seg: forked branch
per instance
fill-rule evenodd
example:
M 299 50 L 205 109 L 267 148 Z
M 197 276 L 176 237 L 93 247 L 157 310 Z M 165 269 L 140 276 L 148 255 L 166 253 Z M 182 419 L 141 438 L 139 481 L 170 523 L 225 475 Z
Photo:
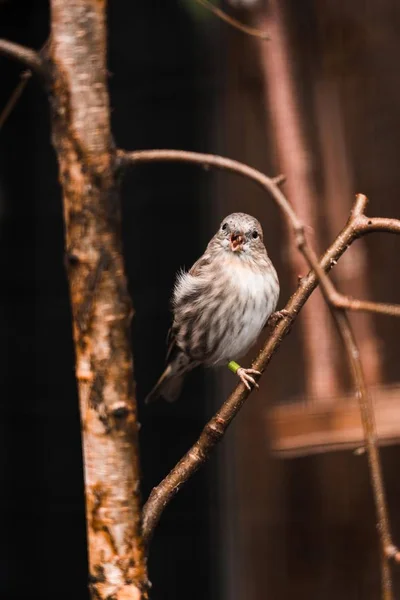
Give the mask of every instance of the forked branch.
M 381 549 L 381 567 L 383 600 L 392 600 L 392 587 L 389 558 L 398 559 L 399 551 L 392 541 L 391 537 L 388 512 L 377 440 L 377 435 L 372 402 L 366 384 L 358 346 L 346 310 L 351 308 L 351 302 L 344 302 L 340 299 L 349 300 L 344 296 L 338 293 L 327 275 L 321 267 L 314 252 L 304 237 L 297 240 L 298 247 L 317 276 L 325 299 L 330 309 L 345 349 L 352 373 L 355 388 L 359 404 L 365 442 L 367 448 L 372 485 L 376 508 Z M 366 201 L 365 196 L 359 195 L 350 217 L 350 222 L 362 215 Z M 391 312 L 386 312 L 385 314 L 398 314 Z M 390 305 L 380 305 L 385 307 Z M 393 307 L 397 311 L 398 307 Z
M 20 76 L 20 80 L 10 96 L 5 106 L 0 114 L 0 130 L 1 130 L 22 94 L 33 74 L 31 69 L 25 69 Z M 50 44 L 50 40 L 48 39 L 39 51 L 35 53 L 42 63 L 43 69 L 41 68 L 39 72 L 43 76 L 47 74 L 47 68 L 45 65 L 44 56 L 46 56 L 48 52 Z M 6 46 L 10 44 L 10 42 L 0 40 L 0 48 L 2 42 L 6 44 Z M 34 51 L 28 50 L 29 53 Z M 27 50 L 24 47 L 23 50 Z
M 129 152 L 119 150 L 118 155 L 122 167 L 145 162 L 177 161 L 196 164 L 206 167 L 211 166 L 236 173 L 252 180 L 269 192 L 295 234 L 296 243 L 313 270 L 300 280 L 298 287 L 285 307 L 284 317 L 275 325 L 268 340 L 251 367 L 263 372 L 285 336 L 289 331 L 293 322 L 311 294 L 320 282 L 331 306 L 339 297 L 339 306 L 333 305 L 334 315 L 349 358 L 358 395 L 370 465 L 373 489 L 377 510 L 382 551 L 382 568 L 384 599 L 391 600 L 391 583 L 389 566 L 387 562 L 389 555 L 397 559 L 399 551 L 391 540 L 381 469 L 378 452 L 372 407 L 367 393 L 357 347 L 344 308 L 377 312 L 388 315 L 399 316 L 399 306 L 353 300 L 339 294 L 329 280 L 326 274 L 355 240 L 372 232 L 379 231 L 400 234 L 400 221 L 396 219 L 369 218 L 364 215 L 367 199 L 362 193 L 358 195 L 347 224 L 326 252 L 320 262 L 306 240 L 302 224 L 278 186 L 282 178 L 272 179 L 245 164 L 219 156 L 173 150 L 156 150 Z M 206 426 L 197 441 L 165 478 L 151 493 L 144 507 L 143 516 L 143 538 L 148 543 L 164 509 L 180 488 L 208 458 L 213 449 L 222 438 L 230 424 L 250 394 L 240 383 Z M 346 301 L 346 307 L 340 305 L 343 297 Z
M 24 66 L 41 75 L 45 75 L 47 70 L 43 59 L 38 52 L 26 47 L 4 39 L 0 39 L 0 53 L 23 64 Z
M 282 182 L 282 176 L 275 178 L 269 178 L 258 170 L 238 161 L 217 155 L 179 150 L 161 149 L 154 149 L 150 150 L 142 150 L 129 152 L 124 150 L 118 150 L 117 153 L 121 168 L 124 168 L 142 163 L 157 162 L 178 162 L 195 164 L 205 168 L 212 167 L 222 170 L 231 172 L 252 180 L 271 194 L 275 202 L 284 214 L 287 224 L 295 230 L 295 232 L 302 231 L 303 227 L 295 212 L 277 185 Z

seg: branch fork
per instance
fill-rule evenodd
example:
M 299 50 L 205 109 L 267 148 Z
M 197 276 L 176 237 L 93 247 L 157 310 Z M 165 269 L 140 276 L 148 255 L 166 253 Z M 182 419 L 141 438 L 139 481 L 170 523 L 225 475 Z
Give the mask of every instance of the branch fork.
M 304 227 L 286 198 L 278 186 L 283 177 L 271 178 L 242 163 L 218 156 L 175 150 L 153 150 L 130 152 L 119 150 L 117 155 L 123 168 L 143 162 L 157 162 L 174 161 L 211 166 L 232 172 L 252 180 L 270 194 L 293 232 L 298 250 L 303 254 L 311 269 L 308 275 L 299 280 L 298 287 L 283 310 L 284 317 L 274 324 L 271 334 L 257 359 L 253 363 L 251 367 L 263 373 L 295 319 L 314 289 L 320 284 L 325 299 L 330 308 L 346 351 L 351 367 L 362 419 L 378 520 L 382 559 L 381 563 L 383 594 L 384 600 L 392 600 L 391 581 L 388 557 L 398 561 L 399 552 L 396 546 L 392 543 L 374 420 L 372 405 L 366 387 L 359 352 L 346 311 L 351 310 L 360 310 L 393 316 L 400 316 L 400 306 L 351 299 L 339 293 L 326 274 L 354 241 L 363 236 L 378 231 L 400 234 L 400 221 L 396 219 L 368 218 L 363 214 L 368 200 L 365 195 L 358 193 L 347 223 L 320 261 L 308 243 Z M 230 424 L 252 391 L 239 384 L 204 428 L 198 440 L 166 477 L 153 490 L 143 508 L 143 540 L 148 544 L 164 508 L 190 476 L 207 460 L 214 447 L 222 438 Z
M 30 70 L 35 72 L 41 76 L 46 76 L 48 72 L 46 63 L 42 55 L 42 53 L 21 45 L 4 39 L 0 39 L 0 54 L 8 57 L 22 64 Z

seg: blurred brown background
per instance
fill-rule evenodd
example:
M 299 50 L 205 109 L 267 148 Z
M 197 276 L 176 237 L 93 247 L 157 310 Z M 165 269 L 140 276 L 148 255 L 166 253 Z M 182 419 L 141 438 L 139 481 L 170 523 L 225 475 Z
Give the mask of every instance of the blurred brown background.
M 356 192 L 364 192 L 370 199 L 368 214 L 400 217 L 398 194 L 400 172 L 397 166 L 400 147 L 399 5 L 391 1 L 320 2 L 270 1 L 236 13 L 241 19 L 270 33 L 271 42 L 259 42 L 231 30 L 225 32 L 227 49 L 223 100 L 218 109 L 218 151 L 242 160 L 269 174 L 285 173 L 289 179 L 283 188 L 308 226 L 307 234 L 322 252 L 344 225 Z M 260 394 L 252 396 L 236 423 L 225 456 L 229 474 L 224 498 L 230 509 L 225 521 L 230 550 L 228 563 L 229 599 L 318 599 L 373 600 L 379 598 L 379 557 L 374 506 L 365 454 L 354 453 L 362 444 L 362 432 L 356 404 L 350 394 L 349 373 L 337 335 L 317 292 L 268 369 Z M 377 425 L 383 442 L 382 459 L 394 537 L 400 537 L 400 481 L 399 477 L 400 401 L 399 320 L 360 314 L 352 317 L 366 373 L 375 400 Z M 340 262 L 333 276 L 340 290 L 355 297 L 398 302 L 400 297 L 398 240 L 394 236 L 378 234 L 355 244 Z M 296 275 L 307 272 L 303 263 L 288 246 L 287 232 L 272 202 L 249 183 L 218 176 L 218 216 L 245 207 L 264 224 L 267 247 L 278 268 L 282 282 L 281 307 L 294 288 Z M 395 598 L 400 598 L 400 569 L 394 565 Z

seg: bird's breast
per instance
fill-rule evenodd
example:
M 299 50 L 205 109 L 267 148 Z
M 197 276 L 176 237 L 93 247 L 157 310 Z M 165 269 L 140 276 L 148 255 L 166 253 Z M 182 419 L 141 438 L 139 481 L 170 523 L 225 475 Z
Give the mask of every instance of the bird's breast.
M 279 285 L 275 270 L 271 263 L 265 262 L 265 269 L 254 269 L 236 257 L 234 261 L 230 259 L 220 263 L 214 263 L 199 276 L 195 276 L 185 273 L 179 276 L 174 295 L 174 318 L 173 333 L 177 346 L 194 361 L 211 365 L 221 364 L 243 356 L 256 340 L 270 315 L 275 309 L 279 294 Z
M 221 304 L 210 316 L 210 326 L 217 332 L 220 342 L 209 362 L 216 364 L 242 357 L 255 342 L 269 317 L 275 309 L 279 294 L 279 285 L 275 270 L 272 265 L 264 271 L 252 269 L 245 265 L 233 269 L 229 268 L 225 271 L 221 287 Z

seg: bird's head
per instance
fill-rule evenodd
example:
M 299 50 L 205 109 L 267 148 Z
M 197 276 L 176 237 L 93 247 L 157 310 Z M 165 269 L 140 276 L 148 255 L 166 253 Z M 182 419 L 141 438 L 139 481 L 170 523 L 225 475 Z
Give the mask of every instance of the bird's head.
M 265 248 L 263 242 L 263 232 L 259 221 L 250 215 L 243 213 L 233 213 L 225 218 L 222 222 L 218 231 L 215 237 L 219 244 L 228 252 L 244 257 L 250 257 L 260 252 L 265 253 Z

